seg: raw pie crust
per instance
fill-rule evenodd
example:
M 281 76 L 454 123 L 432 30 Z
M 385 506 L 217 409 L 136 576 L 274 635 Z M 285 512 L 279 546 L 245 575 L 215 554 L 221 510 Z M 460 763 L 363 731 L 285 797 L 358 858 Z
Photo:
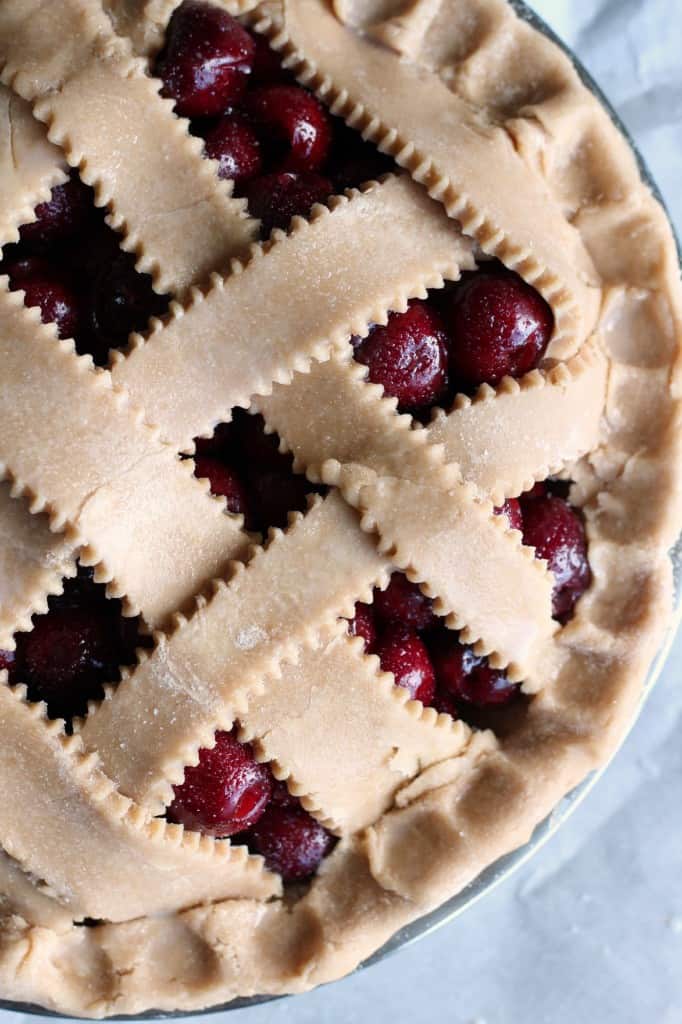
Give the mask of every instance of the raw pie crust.
M 159 289 L 176 295 L 171 317 L 100 372 L 0 282 L 0 467 L 0 646 L 6 647 L 74 571 L 76 555 L 155 632 L 156 645 L 69 737 L 17 688 L 0 687 L 2 802 L 0 989 L 5 998 L 90 1016 L 205 1007 L 243 995 L 298 992 L 346 974 L 401 927 L 455 894 L 496 858 L 522 843 L 568 790 L 609 757 L 628 727 L 671 610 L 670 546 L 680 525 L 680 290 L 676 250 L 666 216 L 643 184 L 630 149 L 562 53 L 499 0 L 293 0 L 259 6 L 222 2 L 270 40 L 300 80 L 408 171 L 336 198 L 264 245 L 254 243 L 257 228 L 148 76 L 148 59 L 159 49 L 175 0 L 4 0 L 0 6 L 0 245 L 11 241 L 74 165 Z M 465 398 L 417 430 L 350 357 L 347 340 L 487 256 L 496 256 L 533 283 L 553 307 L 557 327 L 540 370 Z M 410 701 L 339 622 L 397 567 L 422 584 L 447 622 L 534 695 L 525 715 L 503 740 Z M 287 897 L 259 857 L 157 819 L 199 748 L 236 719 L 258 755 L 341 840 L 298 900 Z M 260 411 L 311 478 L 335 486 L 260 550 L 178 457 L 237 405 Z M 549 571 L 491 509 L 549 474 L 566 474 L 586 517 L 593 585 L 562 630 L 551 618 Z M 110 922 L 89 929 L 73 923 L 87 917 Z

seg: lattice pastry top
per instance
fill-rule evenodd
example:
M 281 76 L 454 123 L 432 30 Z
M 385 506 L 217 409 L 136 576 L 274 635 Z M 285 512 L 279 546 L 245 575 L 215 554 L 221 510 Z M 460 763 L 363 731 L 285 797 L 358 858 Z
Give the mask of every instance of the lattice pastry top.
M 491 861 L 523 842 L 564 793 L 613 752 L 633 712 L 670 608 L 669 550 L 680 523 L 680 293 L 677 255 L 666 217 L 644 185 L 629 147 L 563 55 L 500 0 L 288 0 L 258 5 L 228 0 L 3 0 L 0 4 L 0 343 L 4 360 L 0 386 L 0 709 L 2 743 L 0 992 L 79 1016 L 199 1008 L 240 996 L 300 991 L 348 972 L 399 928 L 457 892 Z

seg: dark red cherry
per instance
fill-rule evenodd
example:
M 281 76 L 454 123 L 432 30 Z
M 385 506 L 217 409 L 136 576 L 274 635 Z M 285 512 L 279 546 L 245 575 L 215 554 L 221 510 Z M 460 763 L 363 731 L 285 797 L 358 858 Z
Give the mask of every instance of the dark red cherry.
M 25 295 L 24 302 L 28 307 L 39 307 L 43 323 L 55 323 L 60 338 L 73 338 L 80 332 L 83 320 L 81 300 L 69 279 L 44 259 L 30 258 L 9 265 L 5 271 L 9 276 L 11 291 L 22 290 Z
M 564 624 L 571 616 L 576 602 L 589 586 L 592 576 L 587 553 L 587 542 L 584 525 L 580 514 L 561 498 L 549 495 L 543 497 L 522 499 L 524 543 L 534 547 L 537 557 L 546 559 L 555 579 L 553 591 L 553 616 Z
M 380 659 L 382 669 L 393 674 L 395 678 L 395 684 L 408 690 L 412 699 L 420 700 L 424 705 L 430 705 L 435 693 L 435 673 L 426 646 L 416 633 L 401 625 L 396 624 L 388 627 L 380 637 L 375 649 Z
M 251 80 L 253 84 L 261 85 L 285 82 L 291 83 L 291 75 L 281 67 L 280 58 L 277 52 L 273 50 L 264 36 L 256 33 L 253 37 L 255 45 L 255 50 Z
M 233 732 L 217 732 L 215 746 L 210 749 L 202 748 L 199 752 L 199 764 L 186 768 L 184 782 L 174 787 L 174 799 L 167 811 L 168 820 L 183 825 L 187 828 L 217 837 L 229 836 L 253 826 L 264 812 L 272 793 L 272 777 L 268 767 L 256 762 L 249 745 L 239 743 Z
M 355 614 L 348 624 L 348 631 L 351 636 L 359 636 L 363 638 L 366 650 L 372 650 L 377 636 L 377 631 L 371 606 L 363 603 L 357 603 L 355 607 Z
M 247 96 L 244 105 L 247 114 L 256 126 L 262 140 L 271 153 L 273 162 L 283 171 L 318 171 L 324 163 L 330 150 L 332 135 L 330 116 L 314 95 L 296 85 L 274 84 L 256 89 Z
M 312 172 L 281 172 L 253 179 L 245 188 L 250 215 L 261 220 L 261 236 L 267 239 L 274 228 L 286 229 L 294 215 L 307 217 L 315 203 L 324 203 L 334 190 L 332 184 L 327 178 Z
M 313 875 L 326 855 L 330 852 L 335 842 L 334 837 L 301 807 L 282 807 L 272 803 L 249 833 L 249 846 L 253 851 L 262 855 L 268 868 L 280 874 L 285 882 L 300 881 Z
M 552 311 L 540 294 L 517 275 L 507 270 L 482 270 L 463 279 L 451 293 L 446 304 L 446 321 L 452 336 L 450 355 L 450 368 L 458 390 L 470 390 L 484 383 L 495 385 L 506 375 L 520 377 L 538 365 L 552 334 L 554 323 Z
M 437 645 L 432 653 L 437 682 L 438 695 L 445 703 L 444 710 L 448 710 L 447 702 L 471 704 L 480 708 L 489 707 L 508 703 L 519 694 L 519 685 L 510 682 L 504 672 L 492 669 L 485 658 L 476 655 L 470 647 L 460 644 L 455 637 L 448 637 L 442 643 Z
M 383 386 L 385 394 L 397 398 L 399 411 L 415 411 L 435 404 L 446 396 L 448 384 L 447 368 L 449 340 L 438 313 L 423 302 L 415 300 L 410 303 L 406 313 L 390 313 L 386 326 L 373 326 L 366 338 L 355 345 L 354 358 L 369 368 L 368 380 Z
M 93 281 L 91 291 L 91 330 L 100 350 L 124 346 L 131 332 L 145 329 L 151 317 L 161 315 L 166 311 L 168 303 L 167 297 L 157 295 L 153 289 L 150 276 L 138 273 L 135 269 L 133 257 L 127 253 L 120 252 L 111 261 L 100 268 Z
M 133 660 L 135 640 L 132 640 L 132 651 L 124 647 L 120 619 L 112 603 L 110 608 L 106 602 L 94 606 L 60 605 L 56 603 L 46 615 L 35 616 L 33 629 L 29 632 L 16 634 L 17 648 L 12 680 L 27 684 L 29 700 L 47 702 L 50 716 L 68 718 L 85 713 L 88 700 L 102 698 L 102 683 L 117 681 L 119 665 Z M 128 648 L 131 637 L 126 637 Z
M 246 488 L 240 477 L 234 469 L 217 459 L 210 456 L 200 456 L 195 459 L 195 475 L 199 478 L 208 478 L 211 490 L 214 495 L 225 496 L 228 510 L 233 513 L 246 515 L 248 508 L 248 498 Z
M 222 118 L 206 137 L 205 151 L 208 157 L 219 162 L 218 174 L 220 178 L 234 181 L 236 186 L 240 186 L 260 174 L 262 167 L 260 144 L 254 129 L 244 120 L 235 115 L 230 115 Z
M 271 470 L 254 466 L 247 467 L 249 489 L 251 498 L 250 505 L 251 512 L 247 520 L 247 528 L 264 532 L 271 527 L 286 528 L 288 524 L 288 513 L 295 511 L 303 512 L 307 507 L 308 483 L 304 476 L 290 472 L 283 472 L 277 469 Z
M 264 418 L 259 414 L 251 414 L 240 408 L 234 410 L 232 423 L 230 425 L 233 429 L 233 437 L 229 443 L 235 447 L 235 456 L 242 457 L 246 462 L 283 471 L 290 471 L 292 462 L 291 454 L 279 452 L 280 440 L 277 434 L 266 432 Z
M 165 46 L 156 65 L 156 74 L 163 80 L 163 95 L 175 100 L 177 114 L 187 117 L 206 117 L 220 115 L 232 104 L 239 101 L 245 92 L 255 53 L 255 45 L 251 36 L 235 19 L 215 5 L 194 0 L 186 0 L 175 12 L 169 24 Z
M 374 145 L 365 141 L 359 133 L 348 128 L 341 122 L 338 126 L 335 122 L 334 140 L 329 165 L 336 188 L 339 192 L 374 180 L 396 168 L 390 157 L 379 152 Z
M 82 230 L 93 216 L 94 196 L 92 189 L 83 184 L 73 171 L 70 179 L 63 184 L 53 188 L 50 199 L 38 205 L 35 210 L 36 220 L 19 228 L 21 241 L 32 244 L 46 244 L 67 239 Z
M 384 591 L 376 590 L 374 598 L 374 610 L 377 617 L 383 624 L 400 623 L 416 630 L 423 630 L 434 624 L 438 620 L 433 611 L 433 601 L 424 595 L 418 585 L 409 581 L 403 573 L 395 572 L 391 577 L 388 587 Z
M 272 778 L 272 792 L 270 806 L 275 805 L 281 807 L 296 807 L 300 806 L 298 799 L 291 794 L 285 781 Z
M 510 498 L 505 501 L 502 505 L 494 509 L 495 515 L 506 515 L 510 528 L 520 531 L 522 530 L 523 523 L 521 507 L 519 503 L 518 499 Z

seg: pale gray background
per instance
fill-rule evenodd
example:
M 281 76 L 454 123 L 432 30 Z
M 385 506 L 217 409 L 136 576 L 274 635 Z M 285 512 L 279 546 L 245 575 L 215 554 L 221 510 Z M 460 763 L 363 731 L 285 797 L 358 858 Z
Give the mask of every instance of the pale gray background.
M 216 1024 L 385 1024 L 408 1021 L 427 1024 L 682 1024 L 682 784 L 682 636 L 674 647 L 666 669 L 630 738 L 586 802 L 532 862 L 452 924 L 380 965 L 305 996 L 208 1018 Z M 682 0 L 536 0 L 535 7 L 577 52 L 617 108 L 641 148 L 665 196 L 679 230 L 682 225 Z M 42 1019 L 6 1013 L 0 1024 Z

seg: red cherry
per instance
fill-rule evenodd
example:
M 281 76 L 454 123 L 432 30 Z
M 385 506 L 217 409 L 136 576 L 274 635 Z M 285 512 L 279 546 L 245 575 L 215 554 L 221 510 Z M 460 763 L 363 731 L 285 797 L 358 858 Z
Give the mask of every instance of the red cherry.
M 399 623 L 416 630 L 423 630 L 434 624 L 438 620 L 433 611 L 433 601 L 422 593 L 418 585 L 409 581 L 403 573 L 395 572 L 391 577 L 388 587 L 384 591 L 376 590 L 374 598 L 374 609 L 377 616 L 384 624 Z
M 357 603 L 355 607 L 355 614 L 348 624 L 348 631 L 351 636 L 359 636 L 363 638 L 366 650 L 371 650 L 376 640 L 377 635 L 377 631 L 371 606 L 363 603 Z
M 552 334 L 554 322 L 552 311 L 540 294 L 513 272 L 493 270 L 480 270 L 461 281 L 449 296 L 446 318 L 453 338 L 450 353 L 450 369 L 459 389 L 470 390 L 483 383 L 495 385 L 506 375 L 520 377 L 538 365 Z
M 249 846 L 265 858 L 266 866 L 272 871 L 278 872 L 285 882 L 298 881 L 309 877 L 314 874 L 322 860 L 331 850 L 335 841 L 333 836 L 301 807 L 282 807 L 271 804 L 251 831 L 249 837 Z
M 107 353 L 108 349 L 123 346 L 132 332 L 146 329 L 151 317 L 164 315 L 168 304 L 167 297 L 157 295 L 153 289 L 150 276 L 136 272 L 133 256 L 119 251 L 112 260 L 101 266 L 92 283 L 90 300 L 91 310 L 91 327 L 96 353 Z
M 231 425 L 234 431 L 234 437 L 235 455 L 243 456 L 246 461 L 282 471 L 290 471 L 292 459 L 290 455 L 279 451 L 280 439 L 276 433 L 267 433 L 265 429 L 265 422 L 261 414 L 251 414 L 242 409 L 234 409 Z
M 438 687 L 438 695 L 444 710 L 449 710 L 449 703 L 464 702 L 481 708 L 508 703 L 518 695 L 519 686 L 510 682 L 502 671 L 492 669 L 485 658 L 476 655 L 470 647 L 460 644 L 455 637 L 448 637 L 443 643 L 437 646 L 433 653 L 433 662 L 435 669 Z
M 46 702 L 50 716 L 69 718 L 86 712 L 88 700 L 102 698 L 102 683 L 117 681 L 119 665 L 134 660 L 135 638 L 132 639 L 132 650 L 124 648 L 120 617 L 113 602 L 90 606 L 60 605 L 56 603 L 47 614 L 34 617 L 34 626 L 30 632 L 16 634 L 17 649 L 12 681 L 27 683 L 29 700 Z M 130 646 L 130 637 L 126 637 L 126 647 Z
M 195 477 L 209 479 L 211 491 L 214 495 L 224 496 L 227 500 L 227 507 L 230 512 L 246 515 L 248 507 L 248 500 L 245 486 L 238 474 L 232 468 L 215 458 L 208 456 L 199 456 L 195 461 Z
M 63 184 L 53 188 L 50 199 L 38 205 L 35 210 L 36 220 L 20 227 L 20 237 L 23 242 L 45 244 L 66 239 L 82 230 L 93 216 L 94 206 L 94 195 L 91 189 L 82 183 L 73 171 L 71 178 Z
M 430 705 L 435 693 L 435 673 L 426 646 L 417 634 L 401 625 L 394 624 L 388 627 L 381 636 L 376 646 L 376 652 L 379 656 L 382 669 L 395 675 L 395 685 L 402 686 L 408 690 L 412 699 L 420 700 L 424 705 Z
M 270 806 L 275 805 L 281 807 L 296 807 L 300 806 L 299 802 L 296 797 L 292 796 L 285 782 L 273 778 L 272 783 L 272 792 Z
M 254 466 L 248 466 L 248 480 L 251 497 L 250 507 L 251 513 L 247 521 L 247 528 L 264 532 L 270 527 L 286 528 L 288 524 L 288 513 L 294 511 L 304 512 L 307 507 L 308 484 L 304 476 L 278 470 L 269 470 Z
M 280 58 L 277 52 L 272 49 L 264 36 L 256 33 L 253 37 L 255 45 L 255 52 L 251 80 L 255 85 L 270 84 L 277 82 L 286 82 L 291 83 L 291 75 L 281 67 Z
M 374 180 L 396 168 L 390 157 L 379 152 L 374 145 L 364 140 L 358 132 L 348 128 L 342 122 L 335 126 L 335 136 L 329 166 L 337 191 L 359 186 L 369 181 Z
M 174 787 L 174 799 L 167 812 L 169 820 L 183 825 L 187 828 L 217 837 L 230 836 L 255 824 L 264 812 L 272 792 L 272 778 L 268 767 L 255 761 L 250 746 L 238 742 L 233 732 L 217 732 L 215 746 L 210 749 L 202 748 L 199 752 L 199 764 L 186 768 L 184 782 Z
M 553 616 L 563 624 L 571 617 L 576 602 L 590 584 L 592 576 L 587 554 L 587 542 L 584 526 L 580 514 L 561 498 L 549 495 L 544 497 L 522 499 L 524 543 L 534 547 L 538 558 L 546 559 L 555 579 L 553 594 Z
M 520 500 L 525 501 L 529 499 L 544 497 L 548 492 L 546 483 L 544 481 L 540 482 L 536 482 L 530 490 L 521 495 Z
M 328 179 L 312 172 L 302 172 L 298 173 L 282 172 L 259 177 L 250 182 L 246 189 L 249 211 L 252 216 L 261 220 L 261 236 L 267 239 L 274 228 L 286 229 L 294 215 L 307 217 L 315 203 L 323 203 L 333 193 L 333 186 Z
M 185 0 L 172 16 L 168 29 L 166 45 L 157 63 L 156 72 L 163 82 L 163 95 L 175 100 L 177 114 L 187 117 L 202 117 L 219 115 L 241 98 L 245 91 L 255 55 L 255 44 L 248 32 L 233 18 L 217 6 L 195 0 Z
M 494 514 L 499 515 L 504 514 L 508 519 L 510 528 L 516 530 L 521 531 L 523 526 L 523 521 L 521 508 L 518 499 L 510 498 L 505 501 L 502 505 L 494 509 Z
M 390 313 L 387 325 L 373 327 L 367 337 L 355 346 L 354 356 L 357 361 L 369 367 L 368 380 L 383 386 L 385 394 L 397 398 L 399 411 L 415 411 L 435 404 L 446 396 L 448 383 L 447 366 L 449 341 L 438 313 L 421 301 L 412 301 L 405 313 Z
M 206 137 L 205 151 L 208 157 L 219 163 L 218 177 L 222 179 L 233 180 L 238 187 L 260 174 L 262 166 L 259 140 L 254 130 L 242 119 L 233 114 L 222 118 Z
M 210 456 L 214 456 L 217 458 L 228 457 L 233 446 L 235 433 L 234 424 L 232 422 L 218 424 L 211 437 L 199 437 L 194 439 L 196 456 L 201 456 L 205 455 Z
M 275 155 L 277 164 L 283 171 L 316 171 L 321 168 L 328 155 L 332 139 L 331 124 L 329 114 L 313 94 L 295 85 L 275 84 L 256 89 L 247 96 L 244 107 L 249 117 L 258 128 L 262 141 L 268 145 Z
M 82 323 L 82 309 L 80 300 L 67 278 L 43 259 L 32 258 L 19 261 L 8 266 L 5 272 L 9 275 L 10 289 L 14 291 L 21 290 L 25 295 L 24 301 L 27 306 L 40 308 L 42 323 L 55 323 L 60 338 L 73 338 L 80 332 Z

